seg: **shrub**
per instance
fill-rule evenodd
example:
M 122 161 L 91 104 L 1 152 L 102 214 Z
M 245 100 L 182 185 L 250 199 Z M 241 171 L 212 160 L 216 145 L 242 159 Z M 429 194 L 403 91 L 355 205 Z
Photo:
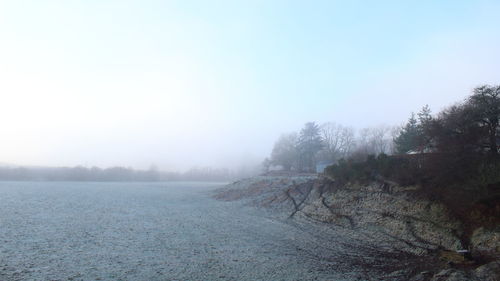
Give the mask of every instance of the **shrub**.
M 342 184 L 347 182 L 366 183 L 381 177 L 387 179 L 396 181 L 403 185 L 409 185 L 417 183 L 419 179 L 419 171 L 412 162 L 408 159 L 381 154 L 377 156 L 371 155 L 368 156 L 365 161 L 341 160 L 336 164 L 330 166 L 325 169 L 325 173 L 333 178 L 338 182 Z

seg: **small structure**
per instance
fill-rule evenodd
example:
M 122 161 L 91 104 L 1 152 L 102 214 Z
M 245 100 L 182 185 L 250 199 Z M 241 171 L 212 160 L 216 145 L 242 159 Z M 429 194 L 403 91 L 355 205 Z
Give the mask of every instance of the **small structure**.
M 281 165 L 270 165 L 268 171 L 272 172 L 273 171 L 285 171 L 285 168 Z
M 410 155 L 421 154 L 425 154 L 434 153 L 435 151 L 435 150 L 429 147 L 420 147 L 420 148 L 406 152 L 406 154 Z
M 406 153 L 390 155 L 389 157 L 395 159 L 403 159 L 407 160 L 409 164 L 415 168 L 422 169 L 428 162 L 443 154 L 438 152 L 437 153 L 436 149 L 430 146 L 421 146 L 415 149 L 407 151 Z
M 327 167 L 334 164 L 334 162 L 332 161 L 319 161 L 316 165 L 316 173 L 324 173 L 324 171 L 326 168 Z

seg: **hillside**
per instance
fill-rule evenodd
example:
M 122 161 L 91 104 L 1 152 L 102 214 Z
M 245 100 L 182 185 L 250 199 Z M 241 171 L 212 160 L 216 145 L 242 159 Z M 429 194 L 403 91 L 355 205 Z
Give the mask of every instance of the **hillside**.
M 269 177 L 263 176 L 243 180 L 233 183 L 217 191 L 215 197 L 221 200 L 243 200 L 246 204 L 267 209 L 285 219 L 313 224 L 320 224 L 327 228 L 334 229 L 337 237 L 332 237 L 332 243 L 337 243 L 339 237 L 344 237 L 339 241 L 347 241 L 349 252 L 323 254 L 323 258 L 346 259 L 346 262 L 358 264 L 370 271 L 384 272 L 388 280 L 500 280 L 500 226 L 492 221 L 500 208 L 499 201 L 491 201 L 476 209 L 473 215 L 482 223 L 471 225 L 470 220 L 464 220 L 456 211 L 441 200 L 435 200 L 428 194 L 423 194 L 418 185 L 404 187 L 388 181 L 376 180 L 366 184 L 340 184 L 327 177 L 306 176 L 294 177 Z M 456 251 L 469 250 L 464 256 Z

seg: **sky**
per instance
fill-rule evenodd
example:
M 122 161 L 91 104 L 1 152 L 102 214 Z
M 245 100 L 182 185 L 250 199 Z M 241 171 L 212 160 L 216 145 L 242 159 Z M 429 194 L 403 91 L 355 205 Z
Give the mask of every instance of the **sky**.
M 463 99 L 479 84 L 500 84 L 500 1 L 283 1 L 279 0 L 227 1 L 156 1 L 138 0 L 100 1 L 0 0 L 0 162 L 24 165 L 71 166 L 76 165 L 109 167 L 115 165 L 145 169 L 153 165 L 165 170 L 181 170 L 196 166 L 233 167 L 259 162 L 267 155 L 280 134 L 299 130 L 308 120 L 320 123 L 332 121 L 357 128 L 372 126 L 402 124 L 412 113 L 427 103 L 434 112 Z

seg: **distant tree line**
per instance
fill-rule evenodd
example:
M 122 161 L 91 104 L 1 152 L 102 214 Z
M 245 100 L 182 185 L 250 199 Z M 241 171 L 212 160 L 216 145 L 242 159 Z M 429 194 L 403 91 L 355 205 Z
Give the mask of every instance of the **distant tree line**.
M 111 181 L 228 181 L 253 175 L 254 171 L 250 169 L 245 169 L 233 170 L 221 168 L 193 168 L 185 172 L 172 172 L 160 171 L 153 167 L 147 170 L 138 170 L 130 168 L 120 167 L 115 167 L 103 169 L 96 167 L 87 168 L 87 167 L 78 166 L 76 167 L 0 167 L 0 180 L 9 181 Z

